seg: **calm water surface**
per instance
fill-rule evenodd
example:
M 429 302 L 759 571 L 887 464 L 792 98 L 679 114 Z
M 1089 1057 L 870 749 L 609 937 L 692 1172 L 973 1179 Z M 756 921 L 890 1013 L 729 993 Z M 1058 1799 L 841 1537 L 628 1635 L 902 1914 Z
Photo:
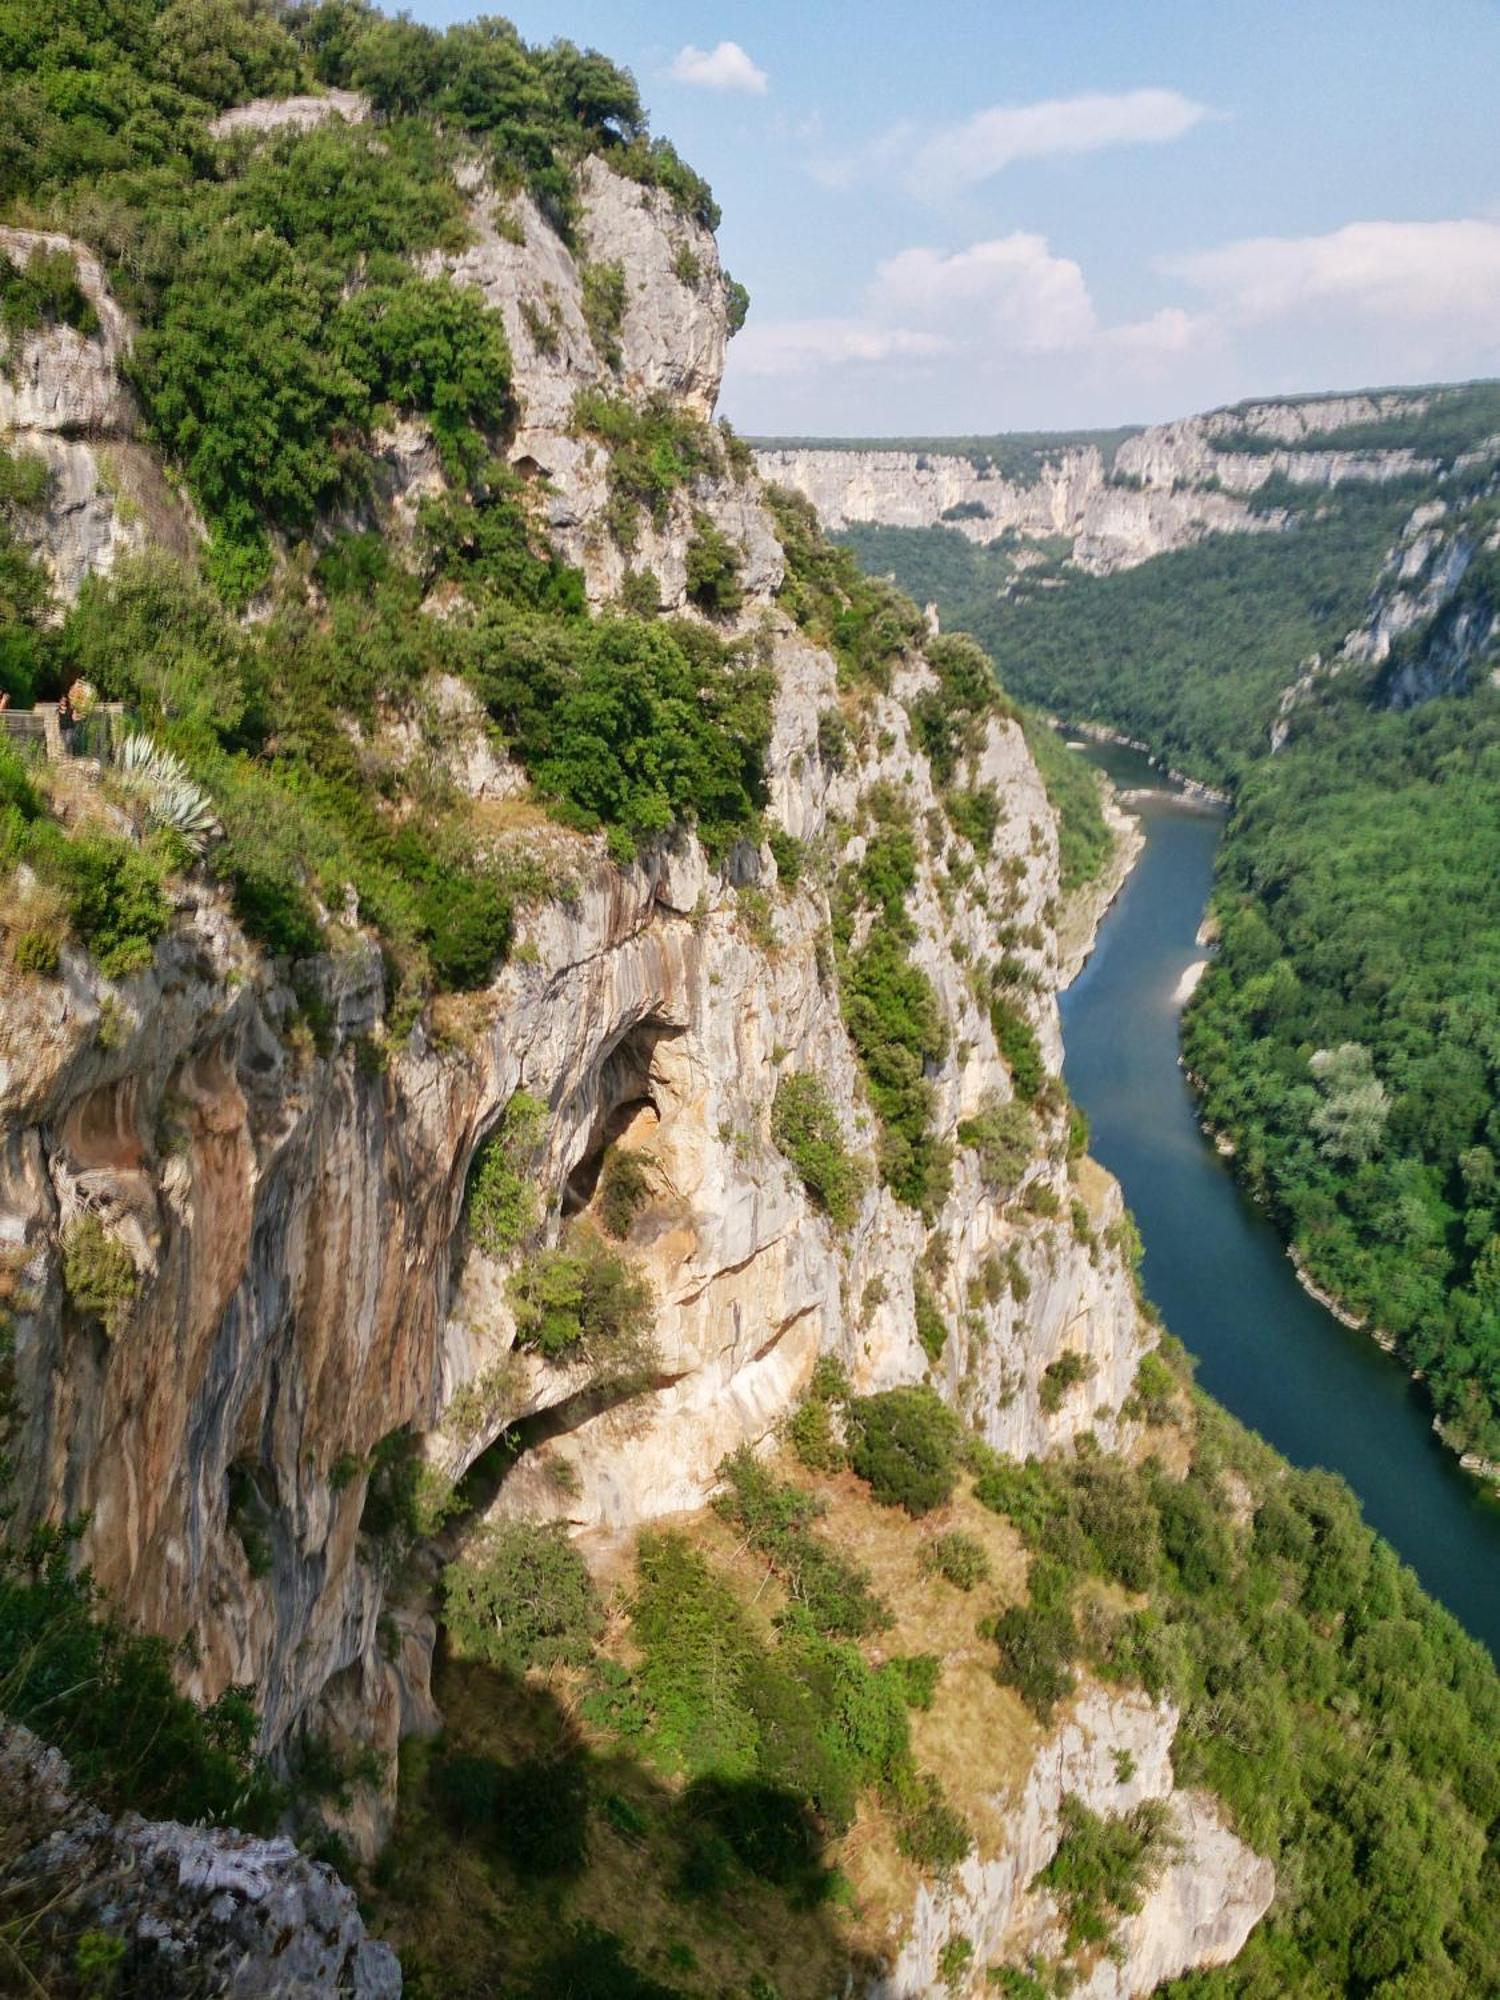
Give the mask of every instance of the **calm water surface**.
M 1272 1225 L 1245 1196 L 1196 1122 L 1192 1097 L 1178 1063 L 1179 981 L 1203 953 L 1194 940 L 1208 896 L 1222 820 L 1170 791 L 1156 791 L 1139 809 L 1148 842 L 1124 891 L 1103 924 L 1094 955 L 1061 1002 L 1069 1087 L 1089 1116 L 1094 1154 L 1119 1177 L 1145 1240 L 1144 1283 L 1169 1327 L 1199 1360 L 1198 1379 L 1212 1395 L 1297 1464 L 1329 1467 L 1350 1482 L 1369 1519 L 1467 1628 L 1500 1658 L 1500 1505 L 1436 1443 L 1421 1395 L 1368 1337 L 1344 1327 L 1301 1290 Z M 1162 784 L 1143 756 L 1107 745 L 1089 753 L 1122 788 Z

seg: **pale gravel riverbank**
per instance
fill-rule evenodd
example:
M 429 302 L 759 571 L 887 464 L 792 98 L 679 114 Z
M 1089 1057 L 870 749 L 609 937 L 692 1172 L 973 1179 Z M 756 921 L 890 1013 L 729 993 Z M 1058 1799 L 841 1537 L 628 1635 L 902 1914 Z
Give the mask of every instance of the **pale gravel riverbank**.
M 1058 923 L 1059 967 L 1059 991 L 1065 990 L 1076 979 L 1092 952 L 1102 920 L 1117 898 L 1144 848 L 1146 838 L 1139 818 L 1122 804 L 1118 793 L 1103 773 L 1098 773 L 1103 790 L 1102 807 L 1105 820 L 1115 840 L 1108 863 L 1098 878 L 1077 888 L 1065 902 Z

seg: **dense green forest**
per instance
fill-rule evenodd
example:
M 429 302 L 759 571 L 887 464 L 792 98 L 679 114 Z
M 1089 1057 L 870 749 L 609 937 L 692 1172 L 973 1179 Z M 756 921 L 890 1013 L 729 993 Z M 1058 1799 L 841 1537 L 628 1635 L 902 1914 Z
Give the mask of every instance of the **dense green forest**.
M 1365 612 L 1387 548 L 1432 480 L 1304 498 L 1288 534 L 1217 537 L 1106 579 L 1074 575 L 1046 590 L 1013 576 L 1005 548 L 976 549 L 952 530 L 855 529 L 847 538 L 875 573 L 888 573 L 982 639 L 1008 689 L 1072 719 L 1101 720 L 1137 738 L 1183 770 L 1234 790 L 1215 896 L 1223 943 L 1185 1018 L 1184 1049 L 1211 1123 L 1231 1137 L 1244 1182 L 1274 1213 L 1313 1279 L 1389 1338 L 1425 1376 L 1452 1442 L 1500 1456 L 1500 845 L 1500 704 L 1480 661 L 1458 676 L 1437 674 L 1431 699 L 1394 712 L 1404 667 L 1444 655 L 1460 619 L 1486 626 L 1500 603 L 1492 476 L 1483 463 L 1437 483 L 1476 552 L 1452 606 L 1401 635 L 1385 664 L 1324 679 L 1295 710 L 1286 747 L 1272 756 L 1269 733 L 1281 691 L 1314 651 L 1327 657 Z M 1500 406 L 1496 385 L 1474 385 L 1390 421 L 1390 438 L 1448 458 L 1475 445 Z
M 1010 579 L 1004 549 L 976 550 L 953 530 L 853 529 L 846 538 L 874 573 L 890 572 L 921 601 L 935 597 L 946 627 L 971 631 L 991 655 L 1004 686 L 1015 696 L 1075 720 L 1101 720 L 1145 742 L 1168 761 L 1211 785 L 1229 785 L 1265 750 L 1278 695 L 1306 657 L 1339 643 L 1362 615 L 1379 563 L 1422 490 L 1415 482 L 1397 487 L 1349 487 L 1307 508 L 1287 535 L 1220 535 L 1111 576 L 1094 577 L 1057 569 L 1023 571 L 1003 598 L 996 594 Z
M 47 497 L 37 462 L 0 454 L 0 685 L 20 707 L 81 677 L 132 709 L 168 754 L 178 816 L 221 831 L 210 856 L 247 928 L 272 952 L 303 956 L 325 942 L 325 911 L 356 903 L 384 937 L 409 1012 L 426 992 L 484 984 L 508 947 L 514 903 L 547 887 L 534 862 L 477 829 L 463 799 L 404 769 L 375 745 L 381 720 L 441 672 L 468 681 L 559 818 L 608 832 L 616 854 L 685 817 L 714 845 L 756 818 L 770 714 L 765 669 L 703 625 L 659 620 L 651 581 L 614 617 L 589 616 L 580 579 L 551 555 L 498 451 L 514 415 L 505 327 L 476 291 L 416 270 L 419 255 L 465 242 L 458 162 L 478 158 L 501 197 L 525 189 L 566 243 L 576 237 L 578 165 L 596 152 L 709 227 L 718 215 L 708 188 L 664 140 L 651 139 L 633 79 L 602 57 L 564 42 L 532 49 L 498 17 L 439 33 L 352 0 L 291 7 L 198 0 L 67 0 L 45 10 L 0 3 L 0 215 L 69 232 L 93 248 L 141 329 L 129 365 L 150 438 L 193 497 L 211 531 L 201 570 L 157 550 L 92 580 L 60 626 L 16 524 Z M 168 822 L 141 849 L 103 832 L 74 838 L 50 808 L 45 779 L 6 757 L 0 779 L 0 935 L 19 970 L 48 973 L 71 936 L 120 972 L 147 961 L 169 909 L 162 887 L 183 856 Z M 595 395 L 575 420 L 615 450 L 618 537 L 703 468 L 723 469 L 732 440 L 669 411 Z M 426 419 L 452 485 L 422 509 L 412 563 L 397 563 L 376 531 L 374 430 L 401 412 Z M 374 122 L 216 141 L 208 127 L 217 110 L 256 94 L 348 85 L 371 97 Z M 4 332 L 81 320 L 87 306 L 66 252 L 4 267 Z M 703 537 L 693 587 L 706 609 L 730 609 L 735 577 Z M 421 615 L 433 587 L 461 580 L 473 617 L 453 622 Z M 12 893 L 23 861 L 41 887 Z M 237 615 L 259 593 L 255 623 Z
M 1489 689 L 1436 699 L 1407 714 L 1368 711 L 1355 690 L 1317 710 L 1280 755 L 1257 765 L 1242 781 L 1221 854 L 1217 899 L 1223 941 L 1184 1023 L 1184 1057 L 1202 1084 L 1207 1118 L 1234 1136 L 1240 1173 L 1278 1217 L 1315 1280 L 1398 1341 L 1406 1358 L 1422 1369 L 1456 1443 L 1500 1454 L 1500 892 L 1500 695 Z

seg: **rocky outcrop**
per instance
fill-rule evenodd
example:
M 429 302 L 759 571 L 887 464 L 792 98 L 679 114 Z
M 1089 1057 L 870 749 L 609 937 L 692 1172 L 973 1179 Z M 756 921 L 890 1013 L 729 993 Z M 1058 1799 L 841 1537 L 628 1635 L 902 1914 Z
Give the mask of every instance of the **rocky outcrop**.
M 263 135 L 267 133 L 306 130 L 335 119 L 351 124 L 365 123 L 371 115 L 370 99 L 355 91 L 332 89 L 321 94 L 257 100 L 227 109 L 211 122 L 208 129 L 213 138 L 224 139 L 239 134 Z
M 1279 750 L 1291 734 L 1297 710 L 1316 695 L 1321 684 L 1353 669 L 1365 673 L 1375 702 L 1400 711 L 1441 695 L 1466 692 L 1480 675 L 1500 672 L 1500 532 L 1491 517 L 1500 482 L 1495 443 L 1466 457 L 1465 476 L 1449 493 L 1425 500 L 1412 511 L 1376 578 L 1365 618 L 1331 655 L 1312 655 L 1282 692 L 1271 734 L 1271 748 Z
M 0 252 L 21 267 L 39 250 L 71 256 L 81 292 L 97 319 L 97 330 L 86 333 L 66 324 L 47 325 L 0 339 L 0 451 L 42 462 L 48 487 L 41 507 L 18 511 L 15 525 L 19 540 L 41 558 L 52 578 L 60 606 L 73 602 L 87 576 L 108 573 L 122 552 L 140 549 L 153 540 L 185 551 L 194 533 L 187 510 L 170 491 L 154 459 L 134 442 L 138 415 L 120 369 L 131 344 L 131 329 L 91 252 L 65 235 L 0 227 Z
M 1060 1960 L 1064 1948 L 1055 1898 L 1035 1882 L 1060 1845 L 1064 1801 L 1071 1798 L 1104 1817 L 1122 1817 L 1147 1800 L 1166 1801 L 1169 1813 L 1162 1848 L 1164 1858 L 1137 1912 L 1122 1919 L 1107 1954 L 1074 1968 L 1078 1981 L 1067 1989 L 1095 2000 L 1132 2000 L 1187 1970 L 1230 1963 L 1269 1907 L 1274 1893 L 1274 1870 L 1230 1831 L 1221 1808 L 1208 1794 L 1176 1788 L 1169 1754 L 1179 1718 L 1169 1703 L 1094 1687 L 1077 1697 L 1071 1712 L 1040 1748 L 1019 1800 L 1009 1810 L 1004 1848 L 991 1860 L 971 1853 L 947 1884 L 921 1889 L 909 1934 L 894 1966 L 874 1990 L 877 2000 L 915 2000 L 943 1989 L 942 1950 L 954 1940 L 968 1941 L 971 1990 L 982 1991 L 989 1966 Z
M 41 1968 L 26 1991 L 83 1990 L 72 1983 L 84 1964 L 78 1945 L 83 1934 L 108 1935 L 120 1952 L 109 1977 L 115 1991 L 225 1996 L 223 2000 L 305 2000 L 335 1993 L 356 2000 L 397 2000 L 403 1987 L 399 1965 L 390 1947 L 367 1936 L 352 1890 L 324 1865 L 306 1860 L 286 1837 L 266 1839 L 127 1816 L 117 1820 L 76 1798 L 67 1764 L 22 1727 L 0 1730 L 0 1883 L 9 1911 L 28 1913 L 24 1941 L 28 1962 Z
M 1388 393 L 1245 405 L 1142 430 L 1119 443 L 1109 463 L 1095 444 L 1042 449 L 1032 478 L 1009 477 L 982 453 L 847 449 L 835 443 L 765 448 L 755 454 L 762 477 L 806 495 L 831 532 L 859 522 L 906 527 L 950 526 L 977 544 L 1066 538 L 1074 565 L 1096 575 L 1125 569 L 1218 532 L 1273 532 L 1285 524 L 1284 510 L 1251 508 L 1247 501 L 1275 478 L 1297 486 L 1330 487 L 1354 480 L 1388 481 L 1436 468 L 1409 450 L 1357 451 L 1318 448 L 1317 438 L 1349 427 L 1421 411 L 1423 398 Z

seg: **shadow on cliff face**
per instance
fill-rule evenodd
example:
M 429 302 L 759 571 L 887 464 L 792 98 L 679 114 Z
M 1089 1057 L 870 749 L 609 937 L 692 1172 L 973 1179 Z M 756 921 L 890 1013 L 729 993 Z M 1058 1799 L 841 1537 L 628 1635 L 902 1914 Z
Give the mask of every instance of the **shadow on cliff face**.
M 845 1889 L 822 1858 L 822 1835 L 803 1798 L 757 1779 L 711 1777 L 678 1789 L 629 1750 L 587 1742 L 581 1722 L 603 1720 L 593 1697 L 440 1657 L 434 1688 L 447 1725 L 441 1739 L 403 1747 L 398 1825 L 366 1899 L 372 1927 L 400 1951 L 409 2000 L 667 2000 L 702 1994 L 758 2000 L 810 2000 L 869 1983 L 881 1966 L 853 1943 L 837 1913 Z M 627 1745 L 637 1719 L 625 1712 L 609 1718 Z

